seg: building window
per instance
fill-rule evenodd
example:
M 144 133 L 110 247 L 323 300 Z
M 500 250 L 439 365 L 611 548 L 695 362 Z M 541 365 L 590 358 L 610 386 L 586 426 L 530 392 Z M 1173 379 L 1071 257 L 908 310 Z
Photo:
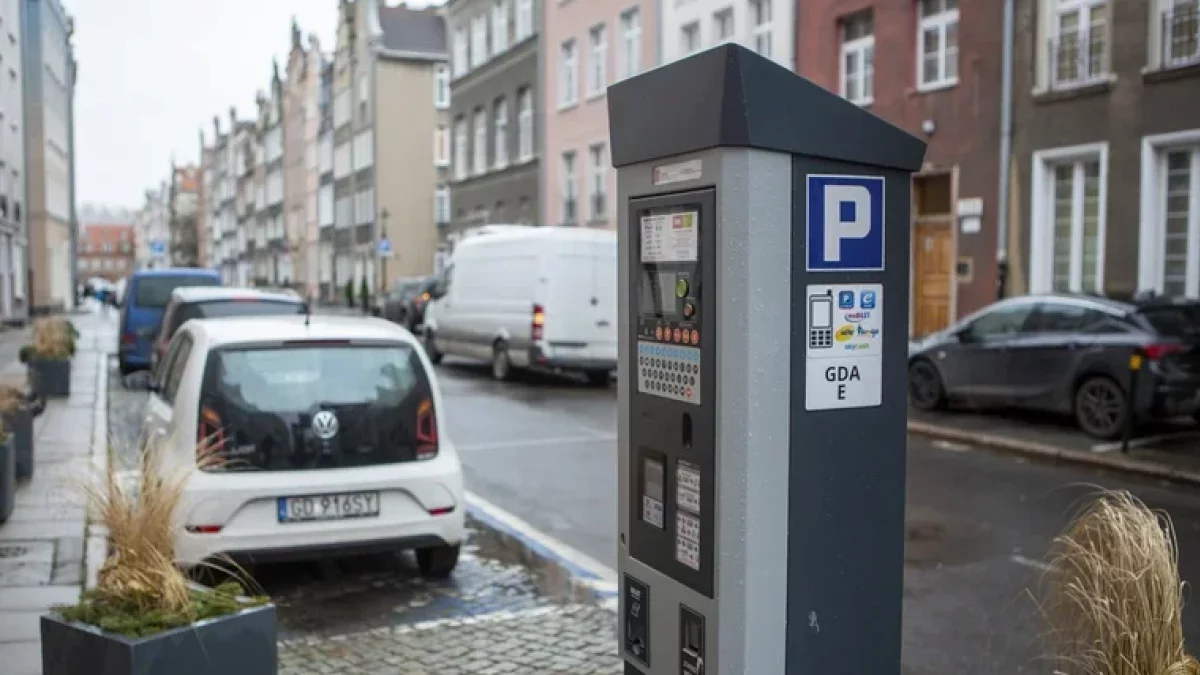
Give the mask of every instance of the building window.
M 577 190 L 575 170 L 576 170 L 575 162 L 576 156 L 574 150 L 562 154 L 561 218 L 562 224 L 575 224 L 577 220 Z
M 621 14 L 621 50 L 620 75 L 622 79 L 637 75 L 640 71 L 641 49 L 641 30 L 640 13 L 638 7 L 634 7 Z
M 452 61 L 453 73 L 455 77 L 459 77 L 468 73 L 468 60 L 469 44 L 466 29 L 460 27 L 454 31 L 453 38 L 453 56 Z
M 508 49 L 508 42 L 509 4 L 508 0 L 495 0 L 492 12 L 492 48 L 494 54 L 500 54 Z
M 920 16 L 918 31 L 918 42 L 920 50 L 918 67 L 920 88 L 930 88 L 948 86 L 957 83 L 958 48 L 957 39 L 957 28 L 959 19 L 958 0 L 920 0 L 919 8 Z
M 481 15 L 474 18 L 471 23 L 472 32 L 470 61 L 472 69 L 483 65 L 489 59 L 488 50 L 488 22 L 486 16 Z
M 434 67 L 434 97 L 435 107 L 439 109 L 448 109 L 451 101 L 450 90 L 450 74 L 448 66 L 444 64 L 436 64 Z
M 486 172 L 487 168 L 487 118 L 483 108 L 477 108 L 474 114 L 473 165 L 473 174 L 480 175 Z
M 848 100 L 859 105 L 869 105 L 873 99 L 873 54 L 874 50 L 873 15 L 869 10 L 849 17 L 842 22 L 841 70 L 840 79 L 841 95 Z
M 686 56 L 696 52 L 700 49 L 700 27 L 698 22 L 692 22 L 682 27 L 681 31 L 680 46 L 680 56 Z
M 445 187 L 439 187 L 435 190 L 434 199 L 434 220 L 435 224 L 444 224 L 450 221 L 451 208 L 450 193 L 449 189 Z
M 1031 290 L 1036 293 L 1053 292 L 1100 293 L 1103 289 L 1107 144 L 1099 144 L 1034 152 L 1031 251 Z
M 468 136 L 467 123 L 465 118 L 460 117 L 455 123 L 454 153 L 455 151 L 454 166 L 455 178 L 458 180 L 466 179 L 468 174 Z
M 1049 86 L 1055 88 L 1075 86 L 1102 79 L 1108 72 L 1107 63 L 1108 9 L 1107 0 L 1056 0 L 1053 14 L 1048 48 L 1050 56 Z
M 714 40 L 717 43 L 727 42 L 734 38 L 734 16 L 732 8 L 725 8 L 713 14 Z
M 531 36 L 533 32 L 533 0 L 517 0 L 515 34 L 516 42 L 519 42 Z
M 1139 235 L 1139 289 L 1152 289 L 1172 298 L 1200 299 L 1200 128 L 1143 138 L 1140 194 L 1142 222 Z
M 532 92 L 529 88 L 524 88 L 519 92 L 518 97 L 519 110 L 518 117 L 518 157 L 520 161 L 529 161 L 534 155 L 534 128 Z
M 560 54 L 559 93 L 558 99 L 560 108 L 576 104 L 578 97 L 578 58 L 575 39 L 565 41 L 562 45 Z
M 588 71 L 588 89 L 589 95 L 594 96 L 604 93 L 607 83 L 607 76 L 606 72 L 608 51 L 606 27 L 602 25 L 592 27 L 589 32 L 590 52 L 590 59 Z
M 752 30 L 753 46 L 754 50 L 761 55 L 768 58 L 772 58 L 772 4 L 773 0 L 754 0 L 751 5 Z
M 605 145 L 601 143 L 590 147 L 590 194 L 589 198 L 591 211 L 591 219 L 595 221 L 604 220 L 607 216 L 607 185 L 608 165 Z
M 1178 67 L 1200 62 L 1200 3 L 1195 0 L 1160 0 L 1163 7 L 1161 14 L 1161 63 L 1163 67 Z
M 435 129 L 434 138 L 434 163 L 436 167 L 447 167 L 450 163 L 450 133 L 448 128 L 444 125 L 440 125 Z
M 494 108 L 494 165 L 496 169 L 504 169 L 508 164 L 508 108 L 507 101 L 502 98 L 496 101 Z

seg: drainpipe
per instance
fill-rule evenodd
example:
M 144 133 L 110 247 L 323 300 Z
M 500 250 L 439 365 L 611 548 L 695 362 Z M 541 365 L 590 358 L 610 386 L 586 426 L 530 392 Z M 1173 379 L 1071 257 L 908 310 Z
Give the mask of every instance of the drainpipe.
M 1000 136 L 1000 162 L 999 191 L 997 209 L 998 219 L 997 266 L 997 298 L 1002 299 L 1005 295 L 1005 290 L 1008 274 L 1008 237 L 1012 128 L 1013 70 L 1012 66 L 1014 31 L 1014 0 L 1003 0 L 1002 41 L 1002 66 Z

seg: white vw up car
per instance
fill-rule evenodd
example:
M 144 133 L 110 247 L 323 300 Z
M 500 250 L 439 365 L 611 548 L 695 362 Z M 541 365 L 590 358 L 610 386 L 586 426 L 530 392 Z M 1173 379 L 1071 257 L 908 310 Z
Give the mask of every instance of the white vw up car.
M 172 339 L 153 383 L 145 421 L 149 433 L 159 436 L 161 472 L 196 466 L 198 449 L 206 442 L 220 454 L 220 468 L 197 468 L 188 478 L 182 511 L 184 523 L 176 538 L 180 564 L 189 567 L 222 555 L 249 562 L 405 548 L 415 549 L 421 572 L 434 578 L 449 575 L 456 565 L 464 532 L 463 478 L 459 459 L 444 432 L 443 408 L 432 367 L 422 349 L 404 328 L 379 319 L 300 315 L 193 320 L 184 323 Z

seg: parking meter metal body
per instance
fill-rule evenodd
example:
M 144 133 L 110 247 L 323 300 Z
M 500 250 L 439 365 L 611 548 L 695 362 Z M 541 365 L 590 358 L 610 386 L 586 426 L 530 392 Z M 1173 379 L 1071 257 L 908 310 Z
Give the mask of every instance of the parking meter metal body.
M 899 673 L 902 592 L 911 173 L 923 162 L 925 143 L 742 47 L 726 44 L 620 83 L 608 89 L 612 156 L 618 170 L 620 334 L 619 395 L 619 641 L 626 675 L 735 675 Z

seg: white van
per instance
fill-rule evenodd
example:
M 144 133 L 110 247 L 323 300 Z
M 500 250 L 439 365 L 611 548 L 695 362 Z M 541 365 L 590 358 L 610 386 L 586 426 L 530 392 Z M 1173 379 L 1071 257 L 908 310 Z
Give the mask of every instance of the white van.
M 554 227 L 505 228 L 464 239 L 456 248 L 424 316 L 424 339 L 428 357 L 436 363 L 444 354 L 490 361 L 495 379 L 506 380 L 515 368 L 538 368 L 583 372 L 594 385 L 606 385 L 617 363 L 617 240 L 615 231 Z

